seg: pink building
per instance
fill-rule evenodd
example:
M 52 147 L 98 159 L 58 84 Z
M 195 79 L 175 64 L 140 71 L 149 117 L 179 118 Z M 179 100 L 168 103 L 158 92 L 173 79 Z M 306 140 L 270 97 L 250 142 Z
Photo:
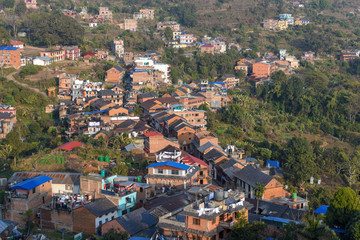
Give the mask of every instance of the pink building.
M 65 57 L 66 59 L 75 60 L 79 59 L 81 55 L 81 53 L 80 49 L 76 46 L 72 47 L 65 47 L 63 48 L 65 52 Z
M 37 1 L 35 0 L 25 0 L 26 7 L 29 9 L 29 8 L 36 9 L 37 7 Z

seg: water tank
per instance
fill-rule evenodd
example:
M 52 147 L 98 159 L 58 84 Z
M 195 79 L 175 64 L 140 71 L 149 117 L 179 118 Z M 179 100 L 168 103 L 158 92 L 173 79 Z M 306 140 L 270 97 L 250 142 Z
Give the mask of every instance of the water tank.
M 293 199 L 296 199 L 297 197 L 297 193 L 293 193 L 292 195 Z
M 222 201 L 224 198 L 224 194 L 223 190 L 221 190 L 217 189 L 216 191 L 215 189 L 215 194 L 214 199 L 217 201 Z
M 214 204 L 216 203 L 210 202 L 207 204 L 208 209 L 209 208 L 215 208 L 216 205 Z
M 110 162 L 110 160 L 109 156 L 105 156 L 105 162 Z
M 99 156 L 99 161 L 102 162 L 104 161 L 104 157 L 103 156 Z
M 141 182 L 142 177 L 141 176 L 137 176 L 137 182 Z
M 229 192 L 228 191 L 224 191 L 224 197 L 226 200 L 229 196 Z
M 104 177 L 105 177 L 105 172 L 106 174 L 105 170 L 101 170 L 101 176 Z

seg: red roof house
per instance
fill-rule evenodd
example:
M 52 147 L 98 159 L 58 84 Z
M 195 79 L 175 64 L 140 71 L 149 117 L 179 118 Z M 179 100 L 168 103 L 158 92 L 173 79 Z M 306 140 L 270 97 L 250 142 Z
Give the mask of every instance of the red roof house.
M 88 58 L 95 57 L 95 54 L 92 52 L 87 52 L 84 54 L 84 58 Z
M 211 167 L 202 160 L 191 155 L 187 153 L 186 153 L 182 155 L 182 159 L 181 160 L 184 164 L 189 165 L 199 164 L 203 166 L 209 168 L 207 169 L 211 169 Z

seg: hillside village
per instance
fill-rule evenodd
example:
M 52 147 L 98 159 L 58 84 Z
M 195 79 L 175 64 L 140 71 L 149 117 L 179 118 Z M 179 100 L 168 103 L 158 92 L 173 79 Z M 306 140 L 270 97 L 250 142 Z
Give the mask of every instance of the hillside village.
M 238 41 L 210 31 L 205 34 L 171 19 L 157 16 L 160 10 L 155 8 L 140 8 L 121 19 L 113 7 L 104 3 L 94 10 L 90 7 L 80 6 L 58 9 L 59 19 L 65 17 L 95 36 L 107 35 L 105 44 L 67 44 L 31 45 L 29 31 L 21 29 L 0 47 L 1 84 L 10 84 L 30 91 L 24 94 L 33 97 L 24 104 L 17 104 L 16 96 L 7 98 L 0 93 L 0 157 L 4 171 L 0 178 L 1 196 L 0 239 L 64 239 L 101 239 L 159 240 L 164 239 L 349 239 L 355 228 L 350 223 L 359 221 L 356 214 L 360 207 L 357 184 L 359 166 L 354 164 L 359 154 L 357 134 L 360 114 L 358 93 L 345 94 L 339 91 L 334 98 L 341 98 L 341 117 L 333 117 L 336 126 L 332 127 L 322 122 L 317 125 L 306 120 L 304 115 L 331 115 L 324 106 L 323 114 L 312 114 L 319 106 L 306 107 L 306 103 L 327 91 L 326 80 L 331 87 L 340 85 L 341 77 L 332 82 L 322 72 L 308 73 L 308 69 L 327 69 L 329 73 L 348 66 L 356 76 L 360 53 L 355 44 L 341 50 L 336 56 L 309 49 L 300 52 L 277 43 L 271 52 L 243 46 Z M 263 18 L 257 26 L 267 34 L 284 34 L 288 31 L 306 31 L 317 23 L 303 15 L 280 12 L 279 18 Z M 356 206 L 343 222 L 324 220 L 336 215 L 332 194 L 350 194 Z M 318 238 L 308 238 L 306 234 L 312 231 L 308 219 L 315 221 L 324 229 L 325 235 Z M 52 6 L 31 0 L 24 0 L 27 11 L 42 11 Z M 288 2 L 288 9 L 303 9 L 308 7 L 308 1 Z M 160 42 L 159 47 L 134 50 L 138 45 Z M 297 94 L 309 89 L 315 91 L 300 100 Z M 300 227 L 289 238 L 285 237 L 292 225 Z M 305 119 L 291 122 L 295 111 Z M 335 100 L 325 106 L 335 112 Z M 247 228 L 253 229 L 246 238 L 242 235 Z M 322 159 L 321 166 L 314 162 L 315 156 Z M 344 145 L 353 152 L 337 150 Z M 245 113 L 249 110 L 258 114 L 251 117 Z M 354 82 L 345 87 L 354 88 L 359 84 Z M 326 173 L 326 167 L 332 168 L 333 173 Z M 197 61 L 198 66 L 191 66 L 191 61 Z M 315 193 L 315 189 L 322 189 L 323 193 Z M 136 43 L 144 36 L 144 43 Z M 238 27 L 232 27 L 232 32 L 238 31 Z M 260 141 L 264 135 L 268 142 Z M 31 105 L 40 107 L 33 111 Z M 331 164 L 325 159 L 335 159 Z M 288 121 L 283 129 L 282 121 Z

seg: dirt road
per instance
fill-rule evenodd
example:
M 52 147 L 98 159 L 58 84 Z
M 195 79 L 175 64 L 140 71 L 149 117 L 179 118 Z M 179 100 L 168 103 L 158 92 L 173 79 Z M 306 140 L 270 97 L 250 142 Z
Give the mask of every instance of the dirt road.
M 13 72 L 8 75 L 7 74 L 7 78 L 9 81 L 13 81 L 16 84 L 28 89 L 32 90 L 42 95 L 47 98 L 48 97 L 47 94 L 41 91 L 37 88 L 32 87 L 27 84 L 23 83 L 22 83 L 18 81 L 14 78 L 14 75 L 18 73 L 18 71 L 14 72 Z

